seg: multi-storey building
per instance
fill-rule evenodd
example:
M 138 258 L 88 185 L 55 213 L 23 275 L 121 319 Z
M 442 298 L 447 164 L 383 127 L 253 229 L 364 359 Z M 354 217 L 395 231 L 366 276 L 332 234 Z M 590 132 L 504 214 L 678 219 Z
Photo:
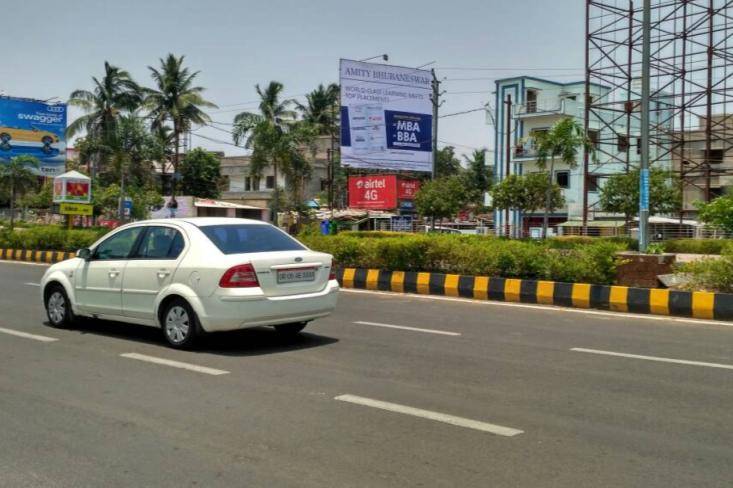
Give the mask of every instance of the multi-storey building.
M 221 158 L 221 173 L 227 182 L 221 198 L 227 201 L 247 204 L 264 208 L 268 208 L 276 185 L 282 188 L 286 188 L 286 181 L 284 173 L 279 170 L 276 183 L 273 166 L 265 167 L 260 178 L 251 175 L 251 156 L 229 156 Z M 318 193 L 327 189 L 328 179 L 328 151 L 331 147 L 331 138 L 327 136 L 321 136 L 316 141 L 316 151 L 311 163 L 312 169 L 311 177 L 306 181 L 303 196 L 305 200 L 313 199 Z
M 507 130 L 509 130 L 509 174 L 523 175 L 544 170 L 537 164 L 536 136 L 564 118 L 573 117 L 583 126 L 585 117 L 585 81 L 564 83 L 527 76 L 519 76 L 496 81 L 495 104 L 495 135 L 494 172 L 497 182 L 506 178 L 507 154 Z M 588 217 L 590 221 L 618 217 L 602 213 L 598 204 L 598 192 L 607 177 L 638 165 L 639 128 L 638 117 L 614 117 L 608 120 L 589 114 L 588 137 L 595 149 L 589 161 L 588 182 Z M 579 149 L 574 166 L 556 160 L 552 180 L 561 187 L 566 203 L 550 215 L 550 232 L 555 233 L 558 225 L 568 221 L 582 220 L 583 214 L 584 179 L 583 150 Z M 515 236 L 539 236 L 544 212 L 540 211 L 531 214 L 523 215 L 516 211 L 509 212 L 509 233 Z M 608 87 L 591 84 L 589 96 L 594 100 L 602 100 L 609 92 Z M 504 234 L 507 230 L 505 211 L 496 211 L 494 216 L 497 233 Z M 653 122 L 664 120 L 665 111 L 658 107 L 653 116 Z M 632 102 L 629 106 L 635 109 L 639 105 Z M 511 95 L 511 106 L 506 102 Z

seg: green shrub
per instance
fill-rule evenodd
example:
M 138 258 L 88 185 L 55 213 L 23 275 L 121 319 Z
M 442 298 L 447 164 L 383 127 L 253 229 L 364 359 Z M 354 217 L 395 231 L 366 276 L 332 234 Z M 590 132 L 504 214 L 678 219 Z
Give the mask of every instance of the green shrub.
M 45 226 L 36 226 L 25 228 L 18 228 L 13 231 L 6 230 L 0 231 L 0 248 L 41 250 L 75 251 L 83 247 L 88 247 L 109 230 L 104 228 L 82 229 L 66 229 L 60 226 L 47 225 Z
M 577 243 L 567 248 L 557 248 L 548 242 L 508 240 L 479 236 L 410 234 L 388 235 L 381 233 L 378 238 L 370 239 L 363 233 L 342 233 L 335 236 L 327 236 L 308 234 L 299 237 L 309 248 L 333 254 L 337 265 L 344 267 L 369 268 L 409 271 L 421 271 L 533 279 L 542 279 L 571 282 L 613 283 L 617 262 L 616 253 L 627 248 L 624 244 L 601 239 L 591 240 L 584 244 Z
M 706 258 L 696 261 L 682 264 L 677 266 L 676 271 L 685 274 L 689 280 L 685 288 L 692 290 L 700 290 L 729 293 L 733 293 L 733 245 L 728 245 L 723 250 L 720 258 Z
M 672 253 L 707 254 L 721 254 L 724 249 L 733 243 L 732 239 L 679 239 L 666 241 L 663 244 L 665 252 Z

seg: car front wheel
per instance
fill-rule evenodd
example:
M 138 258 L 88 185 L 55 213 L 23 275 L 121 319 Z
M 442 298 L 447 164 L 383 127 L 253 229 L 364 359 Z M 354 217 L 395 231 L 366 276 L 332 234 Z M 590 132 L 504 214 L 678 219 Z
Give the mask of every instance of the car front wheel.
M 170 346 L 180 349 L 184 349 L 192 347 L 198 332 L 198 320 L 195 313 L 187 302 L 181 299 L 175 299 L 170 302 L 165 309 L 162 316 L 162 325 L 165 338 Z
M 52 285 L 46 293 L 45 306 L 49 323 L 54 327 L 61 328 L 70 326 L 74 322 L 74 317 L 68 297 L 62 286 L 58 285 Z

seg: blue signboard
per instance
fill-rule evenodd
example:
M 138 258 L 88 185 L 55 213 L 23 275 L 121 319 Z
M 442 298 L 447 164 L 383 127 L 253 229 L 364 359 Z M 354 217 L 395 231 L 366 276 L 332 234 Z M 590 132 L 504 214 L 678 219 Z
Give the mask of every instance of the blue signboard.
M 432 115 L 401 112 L 385 110 L 385 114 L 387 131 L 387 145 L 388 149 L 397 149 L 428 152 L 432 151 Z
M 65 172 L 66 145 L 65 135 L 67 119 L 67 108 L 65 104 L 51 104 L 35 100 L 7 97 L 0 97 L 0 163 L 13 157 L 21 155 L 28 155 L 36 157 L 40 162 L 39 173 L 44 176 L 55 176 Z
M 642 169 L 640 173 L 640 211 L 649 211 L 649 169 Z
M 391 219 L 391 225 L 392 231 L 405 232 L 411 232 L 412 228 L 413 218 L 410 216 L 392 216 Z

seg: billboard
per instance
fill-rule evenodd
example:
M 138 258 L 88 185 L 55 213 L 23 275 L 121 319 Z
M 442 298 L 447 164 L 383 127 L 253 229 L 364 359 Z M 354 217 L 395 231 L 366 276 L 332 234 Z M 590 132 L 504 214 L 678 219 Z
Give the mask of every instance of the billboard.
M 347 167 L 358 168 L 432 172 L 432 125 L 431 76 L 429 71 L 409 68 L 341 59 L 340 65 L 341 107 L 341 164 Z
M 414 199 L 416 194 L 420 188 L 420 180 L 412 179 L 401 179 L 398 181 L 397 194 L 398 199 L 403 200 L 410 200 Z
M 44 176 L 57 176 L 65 171 L 66 147 L 65 135 L 67 118 L 67 108 L 65 104 L 51 104 L 36 100 L 8 97 L 0 97 L 0 163 L 13 157 L 21 155 L 28 155 L 36 157 L 40 162 L 40 168 L 39 173 Z
M 53 203 L 60 203 L 65 202 L 70 203 L 90 203 L 91 199 L 91 179 L 84 175 L 75 171 L 72 171 L 62 174 L 54 178 L 53 185 Z
M 381 210 L 387 210 L 397 208 L 397 177 L 394 175 L 375 175 L 373 176 L 350 176 L 348 182 L 348 193 L 349 207 L 366 209 Z

